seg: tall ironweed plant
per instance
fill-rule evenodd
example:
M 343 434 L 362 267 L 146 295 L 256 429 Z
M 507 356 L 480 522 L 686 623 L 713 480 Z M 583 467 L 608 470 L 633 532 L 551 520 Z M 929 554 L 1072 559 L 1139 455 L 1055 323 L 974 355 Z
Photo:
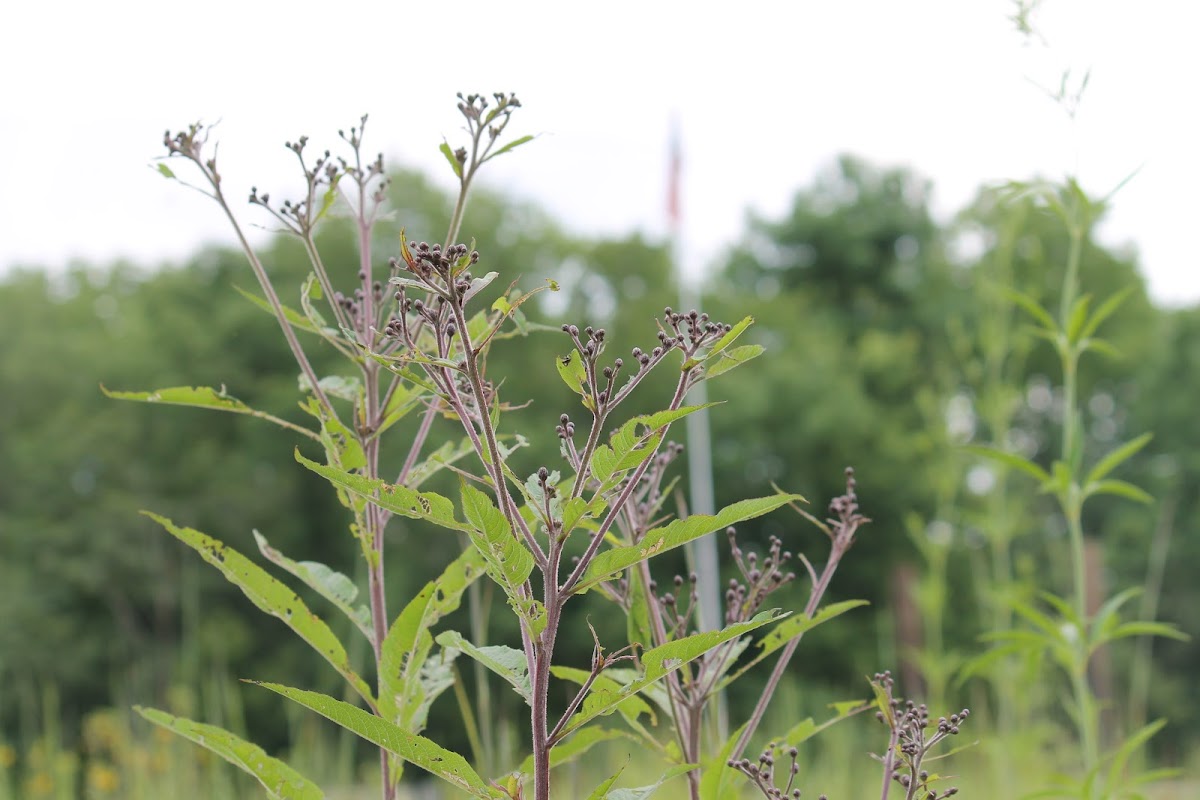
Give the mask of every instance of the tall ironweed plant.
M 671 466 L 682 448 L 667 439 L 673 424 L 699 409 L 685 403 L 690 389 L 755 359 L 763 348 L 737 342 L 753 320 L 723 323 L 697 311 L 666 309 L 647 331 L 647 346 L 610 358 L 605 329 L 563 323 L 557 373 L 579 399 L 579 408 L 546 421 L 558 439 L 561 462 L 520 476 L 509 457 L 528 440 L 510 427 L 504 377 L 487 371 L 490 349 L 534 330 L 521 306 L 555 282 L 524 292 L 487 267 L 487 258 L 460 237 L 471 188 L 482 166 L 532 139 L 505 137 L 519 100 L 512 94 L 458 96 L 467 138 L 463 147 L 440 146 L 459 184 L 456 204 L 440 244 L 400 237 L 395 255 L 382 265 L 372 245 L 388 186 L 382 156 L 370 158 L 362 148 L 365 122 L 339 133 L 345 156 L 312 151 L 305 136 L 287 144 L 304 174 L 303 196 L 279 202 L 255 188 L 248 201 L 300 241 L 312 267 L 295 307 L 285 305 L 233 209 L 205 126 L 165 134 L 161 174 L 179 181 L 172 165 L 184 164 L 230 222 L 263 294 L 248 298 L 275 317 L 300 370 L 301 405 L 312 421 L 305 426 L 250 408 L 223 389 L 178 387 L 149 392 L 110 392 L 115 398 L 203 407 L 264 418 L 320 445 L 324 462 L 294 454 L 298 463 L 328 480 L 351 519 L 349 531 L 367 566 L 367 603 L 359 604 L 356 584 L 329 566 L 288 558 L 257 536 L 260 554 L 347 616 L 372 649 L 374 682 L 360 674 L 330 626 L 285 584 L 224 542 L 151 512 L 146 513 L 236 584 L 260 610 L 280 619 L 331 665 L 358 697 L 357 704 L 278 683 L 254 682 L 337 723 L 378 746 L 380 797 L 393 800 L 408 763 L 474 797 L 549 800 L 554 771 L 599 743 L 620 738 L 661 756 L 666 767 L 658 783 L 638 789 L 612 789 L 620 772 L 594 789 L 591 798 L 646 797 L 668 779 L 684 775 L 690 798 L 735 798 L 748 780 L 767 797 L 794 796 L 796 745 L 869 704 L 843 703 L 822 723 L 805 720 L 775 740 L 756 765 L 743 756 L 804 633 L 864 603 L 821 603 L 836 571 L 867 519 L 860 511 L 852 472 L 824 521 L 801 509 L 802 497 L 782 492 L 736 502 L 711 515 L 675 516 L 669 507 Z M 423 736 L 431 704 L 454 683 L 457 658 L 470 658 L 515 689 L 528 706 L 527 759 L 502 775 L 481 775 L 467 759 Z M 462 534 L 463 551 L 399 610 L 387 608 L 384 567 L 389 521 L 398 515 Z M 722 628 L 696 629 L 696 574 L 656 582 L 649 562 L 659 555 L 720 530 L 727 531 L 737 575 L 727 585 Z M 255 777 L 271 797 L 304 800 L 326 796 L 311 779 L 226 730 L 141 707 L 142 716 L 213 751 Z M 919 763 L 925 751 L 958 725 L 927 736 L 927 710 L 892 700 L 890 678 L 880 675 L 875 705 L 890 731 L 883 786 L 901 786 L 909 797 L 938 795 Z M 625 640 L 604 643 L 596 633 L 588 669 L 567 667 L 555 656 L 565 608 L 588 592 L 615 608 L 628 620 Z M 494 581 L 519 623 L 519 642 L 485 645 L 453 630 L 434 631 L 478 579 Z M 765 554 L 743 551 L 731 526 L 786 506 L 794 508 L 828 534 L 829 552 L 822 565 L 772 539 Z M 704 721 L 715 696 L 756 666 L 773 661 L 761 699 L 728 740 L 715 742 Z M 337 203 L 349 206 L 357 235 L 359 264 L 352 270 L 323 261 L 315 231 Z M 618 410 L 654 370 L 671 370 L 675 387 L 656 413 L 623 418 Z M 318 374 L 301 338 L 340 353 L 353 376 Z M 808 581 L 808 602 L 797 614 L 770 607 L 771 593 L 795 580 Z M 457 497 L 447 497 L 422 487 L 440 471 L 458 476 Z M 778 787 L 770 753 L 781 746 L 793 754 L 793 772 Z M 397 475 L 381 474 L 384 440 L 406 456 Z M 438 416 L 457 421 L 463 438 L 430 441 Z M 551 684 L 577 686 L 565 708 L 551 710 Z M 398 421 L 417 417 L 412 438 L 392 444 Z

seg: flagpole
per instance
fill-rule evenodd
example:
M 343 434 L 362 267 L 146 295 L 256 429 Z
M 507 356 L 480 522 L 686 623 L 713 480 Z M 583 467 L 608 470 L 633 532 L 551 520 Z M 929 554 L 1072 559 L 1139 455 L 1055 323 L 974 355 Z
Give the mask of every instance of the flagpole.
M 680 312 L 698 309 L 700 299 L 699 280 L 692 281 L 686 273 L 682 229 L 681 187 L 682 159 L 679 123 L 677 117 L 671 121 L 667 209 L 670 254 L 680 290 Z M 685 417 L 690 501 L 689 514 L 715 515 L 711 435 L 707 409 L 702 409 Z M 687 544 L 688 556 L 698 576 L 697 589 L 699 596 L 699 629 L 703 631 L 723 628 L 720 601 L 721 588 L 717 536 L 710 534 Z M 718 735 L 723 743 L 728 734 L 727 708 L 723 692 L 717 698 L 716 722 Z M 707 388 L 703 380 L 689 390 L 686 401 L 690 405 L 704 405 L 707 401 Z

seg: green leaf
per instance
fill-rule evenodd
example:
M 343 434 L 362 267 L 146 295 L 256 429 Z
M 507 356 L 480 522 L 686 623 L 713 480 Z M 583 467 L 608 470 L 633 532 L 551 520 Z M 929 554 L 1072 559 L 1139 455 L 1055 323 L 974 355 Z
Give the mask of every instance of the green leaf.
M 1088 496 L 1102 494 L 1118 496 L 1143 504 L 1150 505 L 1155 502 L 1155 498 L 1143 489 L 1125 481 L 1114 479 L 1108 479 L 1090 484 L 1085 491 Z
M 533 140 L 536 137 L 532 135 L 525 135 L 514 140 L 506 144 L 488 156 L 488 160 L 511 151 L 520 146 Z
M 111 391 L 102 385 L 99 387 L 106 398 L 159 404 L 188 406 L 212 409 L 251 416 L 269 421 L 284 428 L 295 431 L 315 440 L 319 438 L 315 432 L 270 414 L 253 409 L 228 393 L 223 385 L 220 390 L 209 387 L 190 387 L 186 386 L 172 387 L 146 392 Z
M 1167 719 L 1159 719 L 1146 725 L 1124 740 L 1113 754 L 1109 769 L 1107 786 L 1111 788 L 1120 785 L 1120 780 L 1125 773 L 1129 761 L 1137 751 L 1144 747 L 1150 739 L 1165 727 L 1167 723 Z
M 605 800 L 608 796 L 608 792 L 624 770 L 628 763 L 628 759 L 614 774 L 605 780 L 588 796 L 588 800 Z
M 1152 433 L 1147 433 L 1121 445 L 1108 453 L 1092 468 L 1084 482 L 1085 485 L 1100 481 L 1106 477 L 1115 469 L 1146 446 L 1153 437 Z
M 736 324 L 717 341 L 712 346 L 707 353 L 700 357 L 687 360 L 681 368 L 685 371 L 700 363 L 707 362 L 725 351 L 754 321 L 753 316 L 747 316 Z
M 326 395 L 339 398 L 353 403 L 358 402 L 362 395 L 362 386 L 358 378 L 333 375 L 324 377 L 318 379 L 318 386 Z M 301 373 L 298 377 L 298 388 L 303 393 L 308 393 L 312 391 L 312 385 L 307 375 Z
M 429 739 L 403 729 L 353 705 L 322 694 L 271 683 L 254 681 L 256 685 L 264 687 L 316 712 L 404 760 L 427 771 L 478 798 L 504 800 L 504 795 L 484 783 L 463 757 L 438 745 Z
M 447 142 L 443 142 L 439 147 L 439 151 L 443 154 L 449 164 L 457 177 L 463 178 L 463 166 L 456 156 L 450 146 Z
M 591 726 L 580 731 L 568 740 L 552 747 L 550 754 L 550 765 L 552 769 L 573 761 L 597 744 L 619 738 L 633 738 L 628 732 L 619 730 L 602 728 L 598 726 Z M 517 767 L 517 772 L 528 774 L 532 773 L 534 766 L 534 759 L 532 753 Z
M 818 724 L 810 717 L 797 724 L 781 737 L 777 737 L 772 741 L 785 743 L 791 746 L 797 746 L 834 725 L 876 705 L 872 702 L 856 700 L 840 702 L 831 706 L 835 711 L 835 715 L 822 723 Z
M 1045 332 L 1057 332 L 1058 326 L 1052 315 L 1032 297 L 1010 288 L 1005 287 L 1001 290 L 1007 298 L 1021 308 L 1035 320 L 1040 323 Z
M 718 686 L 718 691 L 738 679 L 749 670 L 776 651 L 784 647 L 792 640 L 802 636 L 810 630 L 855 608 L 870 605 L 866 600 L 850 600 L 827 605 L 811 617 L 800 615 L 793 615 L 782 621 L 757 643 L 758 651 L 751 660 L 743 665 L 734 673 L 722 680 Z
M 405 484 L 412 488 L 417 488 L 430 477 L 474 452 L 473 444 L 467 436 L 457 442 L 447 441 L 421 461 L 416 464 L 410 472 Z
M 160 174 L 169 179 L 177 179 L 177 177 L 173 171 L 163 162 L 156 163 L 157 170 Z
M 1088 339 L 1096 332 L 1101 324 L 1117 310 L 1133 291 L 1133 287 L 1129 286 L 1109 298 L 1095 310 L 1080 333 L 1080 339 Z
M 654 455 L 665 434 L 665 429 L 674 422 L 700 410 L 718 404 L 714 402 L 696 406 L 691 406 L 635 417 L 629 420 L 616 431 L 611 438 L 611 446 L 603 445 L 596 449 L 590 463 L 591 474 L 605 484 L 620 477 L 621 473 L 636 468 Z
M 741 737 L 746 727 L 748 721 L 732 733 L 722 746 L 718 754 L 707 762 L 701 776 L 700 793 L 702 800 L 736 800 L 737 795 L 730 783 L 730 779 L 737 774 L 728 764 L 737 742 Z
M 732 348 L 720 354 L 716 363 L 706 367 L 705 378 L 712 379 L 761 355 L 766 349 L 761 345 L 745 345 Z
M 1151 621 L 1133 621 L 1119 624 L 1109 637 L 1109 641 L 1136 636 L 1157 636 L 1182 641 L 1190 641 L 1190 636 L 1171 624 Z
M 728 526 L 763 515 L 793 501 L 803 501 L 802 496 L 782 493 L 769 497 L 743 500 L 726 507 L 714 515 L 693 515 L 683 520 L 675 520 L 663 527 L 650 530 L 638 544 L 614 548 L 599 554 L 594 558 L 574 590 L 580 592 L 609 579 L 628 567 Z
M 963 448 L 970 453 L 996 462 L 1000 464 L 1023 472 L 1043 484 L 1050 481 L 1050 476 L 1048 472 L 1036 464 L 1020 455 L 989 446 L 969 445 Z
M 253 534 L 261 555 L 298 578 L 344 613 L 370 641 L 374 640 L 369 608 L 362 604 L 352 605 L 358 594 L 358 588 L 350 578 L 321 563 L 312 561 L 296 562 L 271 546 L 266 538 L 258 531 L 254 529 Z
M 268 755 L 262 748 L 219 727 L 172 715 L 156 709 L 135 706 L 134 710 L 150 722 L 180 735 L 200 745 L 253 776 L 262 786 L 273 800 L 322 800 L 326 795 L 318 786 L 284 762 Z
M 657 717 L 652 707 L 641 696 L 634 694 L 626 697 L 614 706 L 608 707 L 600 714 L 606 716 L 618 711 L 628 724 L 636 730 L 640 728 L 639 718 L 643 715 L 649 716 L 652 725 L 657 725 Z M 582 708 L 587 712 L 590 703 L 602 702 L 602 698 L 621 692 L 622 685 L 617 679 L 617 671 L 611 673 L 607 670 L 594 678 L 588 695 L 584 700 Z M 563 666 L 551 666 L 551 672 L 556 678 L 571 681 L 581 686 L 591 677 L 591 671 Z M 641 676 L 635 672 L 630 679 L 634 680 Z
M 577 394 L 585 395 L 583 385 L 586 380 L 586 370 L 582 363 L 581 355 L 577 349 L 573 349 L 570 354 L 566 356 L 556 357 L 555 362 L 559 375 L 569 388 Z
M 293 328 L 320 335 L 322 330 L 316 327 L 301 313 L 285 305 L 281 305 L 286 319 Z M 276 316 L 275 310 L 268 301 L 235 285 L 234 289 L 253 304 L 274 317 Z
M 382 508 L 407 517 L 426 520 L 452 530 L 466 530 L 467 526 L 455 519 L 453 503 L 449 499 L 432 492 L 420 492 L 406 487 L 389 484 L 384 481 L 350 473 L 336 467 L 323 465 L 305 458 L 297 449 L 294 455 L 297 461 L 328 480 L 335 485 L 366 499 Z
M 535 634 L 545 628 L 545 609 L 541 603 L 526 595 L 523 587 L 534 567 L 534 556 L 517 537 L 503 514 L 484 493 L 464 481 L 461 488 L 463 509 L 468 523 L 467 531 L 473 545 L 482 553 L 488 574 L 504 591 L 511 606 Z
M 363 698 L 373 703 L 374 699 L 367 684 L 351 667 L 348 656 L 340 641 L 323 620 L 309 610 L 300 597 L 289 588 L 242 555 L 223 543 L 191 528 L 180 528 L 169 519 L 144 510 L 145 515 L 156 521 L 175 537 L 195 550 L 243 592 L 258 608 L 280 619 L 331 664 Z
M 433 698 L 426 695 L 422 683 L 422 671 L 434 641 L 430 629 L 447 615 L 458 609 L 463 592 L 484 572 L 482 557 L 475 548 L 469 548 L 447 566 L 436 580 L 428 582 L 405 607 L 392 624 L 381 647 L 381 695 L 379 699 L 379 715 L 409 730 L 418 730 L 424 726 L 424 717 Z
M 477 661 L 509 683 L 528 705 L 532 706 L 532 688 L 525 655 L 522 651 L 502 645 L 477 647 L 455 631 L 446 631 L 438 635 L 436 641 L 444 648 L 453 648 Z
M 323 194 L 321 207 L 313 220 L 314 224 L 325 217 L 336 201 L 338 195 L 337 188 L 339 181 L 344 173 L 338 172 L 332 178 L 327 189 Z
M 636 788 L 624 788 L 611 791 L 605 796 L 605 800 L 644 800 L 654 794 L 661 785 L 671 779 L 684 774 L 695 768 L 698 765 L 685 764 L 673 766 L 666 770 L 658 780 L 653 784 Z
M 639 678 L 621 687 L 619 691 L 607 691 L 596 689 L 585 698 L 584 706 L 564 727 L 563 736 L 579 729 L 588 722 L 603 714 L 609 713 L 625 700 L 664 677 L 668 673 L 683 666 L 703 654 L 725 642 L 738 637 L 780 618 L 778 610 L 762 611 L 750 620 L 728 626 L 721 630 L 698 633 L 664 644 L 645 652 L 642 657 L 643 672 Z
M 1082 331 L 1086 322 L 1091 299 L 1089 295 L 1083 295 L 1075 300 L 1070 315 L 1066 328 L 1067 340 L 1073 343 L 1077 342 L 1081 336 Z

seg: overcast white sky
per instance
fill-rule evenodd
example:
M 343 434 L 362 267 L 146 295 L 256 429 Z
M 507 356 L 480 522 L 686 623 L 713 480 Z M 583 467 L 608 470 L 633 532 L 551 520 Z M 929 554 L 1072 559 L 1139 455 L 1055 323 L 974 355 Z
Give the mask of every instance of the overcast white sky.
M 370 112 L 370 149 L 441 175 L 446 168 L 436 148 L 443 138 L 459 141 L 455 91 L 516 91 L 525 105 L 510 129 L 541 134 L 538 141 L 495 163 L 489 182 L 544 204 L 572 229 L 582 232 L 662 231 L 667 132 L 672 113 L 683 123 L 685 247 L 693 265 L 710 262 L 741 233 L 747 208 L 773 216 L 839 152 L 853 152 L 881 164 L 907 165 L 934 180 L 936 209 L 945 216 L 960 208 L 984 181 L 1078 171 L 1087 190 L 1101 195 L 1140 166 L 1138 177 L 1118 194 L 1103 239 L 1136 245 L 1156 299 L 1171 304 L 1200 301 L 1200 271 L 1194 241 L 1200 180 L 1199 50 L 1192 41 L 1200 16 L 1194 4 L 1175 0 L 1047 0 L 1036 18 L 1051 47 L 1024 46 L 1007 21 L 1008 0 L 867 0 L 695 2 L 350 2 L 225 0 L 179 3 L 13 2 L 0 13 L 0 141 L 6 153 L 0 208 L 0 269 L 19 263 L 59 266 L 76 257 L 103 262 L 124 256 L 149 264 L 187 255 L 201 242 L 229 239 L 215 206 L 148 170 L 165 128 L 218 119 L 223 170 L 234 196 L 253 183 L 280 196 L 295 183 L 283 141 L 307 132 L 318 145 L 334 145 L 336 131 Z M 1029 80 L 1054 85 L 1065 67 L 1093 74 L 1075 129 Z

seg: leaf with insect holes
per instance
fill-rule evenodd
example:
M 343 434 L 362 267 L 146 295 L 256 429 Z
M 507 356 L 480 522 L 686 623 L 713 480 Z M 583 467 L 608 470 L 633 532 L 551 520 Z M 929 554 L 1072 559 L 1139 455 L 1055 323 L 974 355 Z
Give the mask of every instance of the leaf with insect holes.
M 757 643 L 758 650 L 750 661 L 741 665 L 738 670 L 721 681 L 716 690 L 720 691 L 770 655 L 814 628 L 855 608 L 870 605 L 867 600 L 850 600 L 827 605 L 811 617 L 800 615 L 794 615 L 782 621 Z
M 359 589 L 350 578 L 321 563 L 312 561 L 295 562 L 271 546 L 266 538 L 255 529 L 253 535 L 262 555 L 301 580 L 345 614 L 370 641 L 374 640 L 369 609 L 364 604 L 353 605 Z
M 732 624 L 720 630 L 697 633 L 659 646 L 645 652 L 642 656 L 643 673 L 635 680 L 622 686 L 616 691 L 593 690 L 584 701 L 583 706 L 564 727 L 562 733 L 564 737 L 599 716 L 610 713 L 621 703 L 661 679 L 670 672 L 679 668 L 725 642 L 739 637 L 782 617 L 778 609 L 761 612 L 751 619 L 744 622 Z
M 332 466 L 322 465 L 306 458 L 297 450 L 294 455 L 297 461 L 328 480 L 336 486 L 362 497 L 384 509 L 415 519 L 423 519 L 452 530 L 466 530 L 467 526 L 455 519 L 453 503 L 449 499 L 432 492 L 420 492 L 406 487 L 389 484 L 384 481 L 354 474 Z
M 758 517 L 791 502 L 804 502 L 804 498 L 799 495 L 781 493 L 770 497 L 743 500 L 721 509 L 716 515 L 693 515 L 685 519 L 677 519 L 663 527 L 649 530 L 638 544 L 613 548 L 597 555 L 588 566 L 574 591 L 583 592 L 600 583 L 611 579 L 626 568 L 711 533 L 746 520 Z
M 505 796 L 498 790 L 488 786 L 459 754 L 441 747 L 429 739 L 408 731 L 358 707 L 320 693 L 293 688 L 273 683 L 251 681 L 256 685 L 264 687 L 316 712 L 402 759 L 436 776 L 475 797 L 487 800 L 502 800 Z
M 351 667 L 347 653 L 338 638 L 320 617 L 310 611 L 304 602 L 292 590 L 242 555 L 223 543 L 196 530 L 177 526 L 169 519 L 146 511 L 141 512 L 157 522 L 176 538 L 196 551 L 242 591 L 258 608 L 280 619 L 331 664 L 364 699 L 373 702 L 374 698 L 367 684 Z
M 284 762 L 268 755 L 262 748 L 219 727 L 172 715 L 156 709 L 135 706 L 134 710 L 143 717 L 156 725 L 173 732 L 198 744 L 253 776 L 262 786 L 272 800 L 323 800 L 326 795 L 318 786 Z
M 475 548 L 469 548 L 443 570 L 436 580 L 428 582 L 397 616 L 384 639 L 380 657 L 381 691 L 379 701 L 379 714 L 409 730 L 418 730 L 416 723 L 423 725 L 424 719 L 418 719 L 418 712 L 427 708 L 432 699 L 423 692 L 422 671 L 434 642 L 430 629 L 446 616 L 458 609 L 463 592 L 484 572 L 482 557 Z
M 196 387 L 180 386 L 142 392 L 122 391 L 112 391 L 101 385 L 100 389 L 105 396 L 114 399 L 168 405 L 178 405 L 212 409 L 251 416 L 265 420 L 315 439 L 319 438 L 316 433 L 308 429 L 272 415 L 252 408 L 228 393 L 223 385 L 220 390 L 209 387 Z

